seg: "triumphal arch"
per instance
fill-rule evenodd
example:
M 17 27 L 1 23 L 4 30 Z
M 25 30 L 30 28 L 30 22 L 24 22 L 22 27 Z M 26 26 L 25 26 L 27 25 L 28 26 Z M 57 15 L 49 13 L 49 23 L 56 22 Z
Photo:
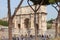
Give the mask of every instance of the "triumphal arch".
M 32 9 L 28 6 L 22 6 L 24 7 L 20 7 L 20 8 L 16 14 L 15 18 L 14 16 L 14 22 L 13 20 L 14 26 L 14 33 L 13 34 L 23 35 L 27 35 L 27 33 L 28 29 L 27 29 L 26 25 L 30 27 L 29 28 L 30 35 L 35 35 L 34 20 L 34 13 Z M 36 14 L 37 15 L 36 18 L 36 23 L 38 30 L 38 35 L 45 34 L 45 33 L 47 29 L 46 16 L 47 15 L 46 10 L 46 6 L 44 5 L 42 5 Z M 32 6 L 33 8 L 35 7 L 33 6 Z

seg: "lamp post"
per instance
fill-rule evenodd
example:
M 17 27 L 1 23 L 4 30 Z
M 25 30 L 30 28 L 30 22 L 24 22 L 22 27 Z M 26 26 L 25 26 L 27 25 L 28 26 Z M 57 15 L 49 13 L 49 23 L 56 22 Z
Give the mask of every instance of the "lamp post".
M 36 14 L 39 9 L 44 1 L 44 0 L 27 0 L 27 2 L 31 9 L 34 11 L 34 27 L 35 27 L 35 40 L 38 40 L 37 34 L 39 34 L 37 33 L 37 27 L 36 27 L 36 17 L 37 15 Z M 32 7 L 30 4 L 29 1 L 33 2 L 34 5 L 35 5 L 35 8 Z M 39 5 L 39 6 L 38 5 Z M 38 6 L 38 7 L 37 6 Z

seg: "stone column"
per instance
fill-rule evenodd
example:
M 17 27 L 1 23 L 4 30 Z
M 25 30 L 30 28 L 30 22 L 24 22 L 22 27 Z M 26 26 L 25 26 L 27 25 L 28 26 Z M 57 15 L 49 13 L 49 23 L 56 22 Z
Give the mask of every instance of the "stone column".
M 46 13 L 42 12 L 39 14 L 39 34 L 45 35 L 43 34 L 46 32 L 47 28 L 46 17 Z
M 42 12 L 42 22 L 41 20 L 42 24 L 41 23 L 42 27 L 41 25 L 42 29 L 41 27 L 42 31 L 43 35 L 44 35 L 47 29 L 46 17 L 46 13 L 44 12 Z
M 17 36 L 18 36 L 19 32 L 18 25 L 18 20 L 16 16 L 15 15 L 15 20 L 14 18 L 15 22 L 14 26 L 15 24 L 14 29 L 14 30 L 13 34 Z
M 41 26 L 42 16 L 43 15 L 39 14 L 39 34 L 41 34 Z
M 34 16 L 35 15 L 31 14 L 31 34 L 34 35 L 35 35 L 35 31 L 34 24 Z
M 47 16 L 42 14 L 45 13 L 46 13 L 46 6 L 44 5 L 43 4 L 39 10 L 38 9 L 39 15 L 39 34 L 43 34 L 45 32 L 43 32 L 46 28 L 47 27 L 46 24 L 46 17 L 45 17 L 45 22 L 42 22 L 42 19 L 44 19 L 44 15 L 45 16 Z M 42 26 L 43 26 L 43 27 L 42 28 Z

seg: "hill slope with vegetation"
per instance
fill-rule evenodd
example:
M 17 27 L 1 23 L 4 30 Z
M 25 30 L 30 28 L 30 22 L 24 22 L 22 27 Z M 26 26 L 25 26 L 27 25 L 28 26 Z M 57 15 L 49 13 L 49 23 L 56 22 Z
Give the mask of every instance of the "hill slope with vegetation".
M 52 20 L 48 20 L 47 23 L 47 29 L 51 29 L 52 27 L 53 22 L 51 22 L 55 19 L 50 19 Z
M 8 22 L 6 21 L 4 21 L 0 20 L 0 25 L 4 26 L 8 26 Z

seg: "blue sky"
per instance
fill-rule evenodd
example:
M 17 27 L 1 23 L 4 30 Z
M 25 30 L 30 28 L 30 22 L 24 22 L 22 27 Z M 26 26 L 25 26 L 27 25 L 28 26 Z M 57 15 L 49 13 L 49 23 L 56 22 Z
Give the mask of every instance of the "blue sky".
M 0 0 L 0 18 L 6 17 L 7 15 L 7 0 Z M 57 17 L 57 12 L 50 4 L 48 7 L 47 5 L 46 12 L 48 13 L 47 16 L 47 20 L 50 20 L 52 17 L 53 19 Z M 13 13 L 15 8 L 16 8 L 20 1 L 21 0 L 11 0 L 11 12 Z M 28 5 L 26 1 L 27 0 L 24 0 L 23 4 L 21 5 L 23 6 Z

